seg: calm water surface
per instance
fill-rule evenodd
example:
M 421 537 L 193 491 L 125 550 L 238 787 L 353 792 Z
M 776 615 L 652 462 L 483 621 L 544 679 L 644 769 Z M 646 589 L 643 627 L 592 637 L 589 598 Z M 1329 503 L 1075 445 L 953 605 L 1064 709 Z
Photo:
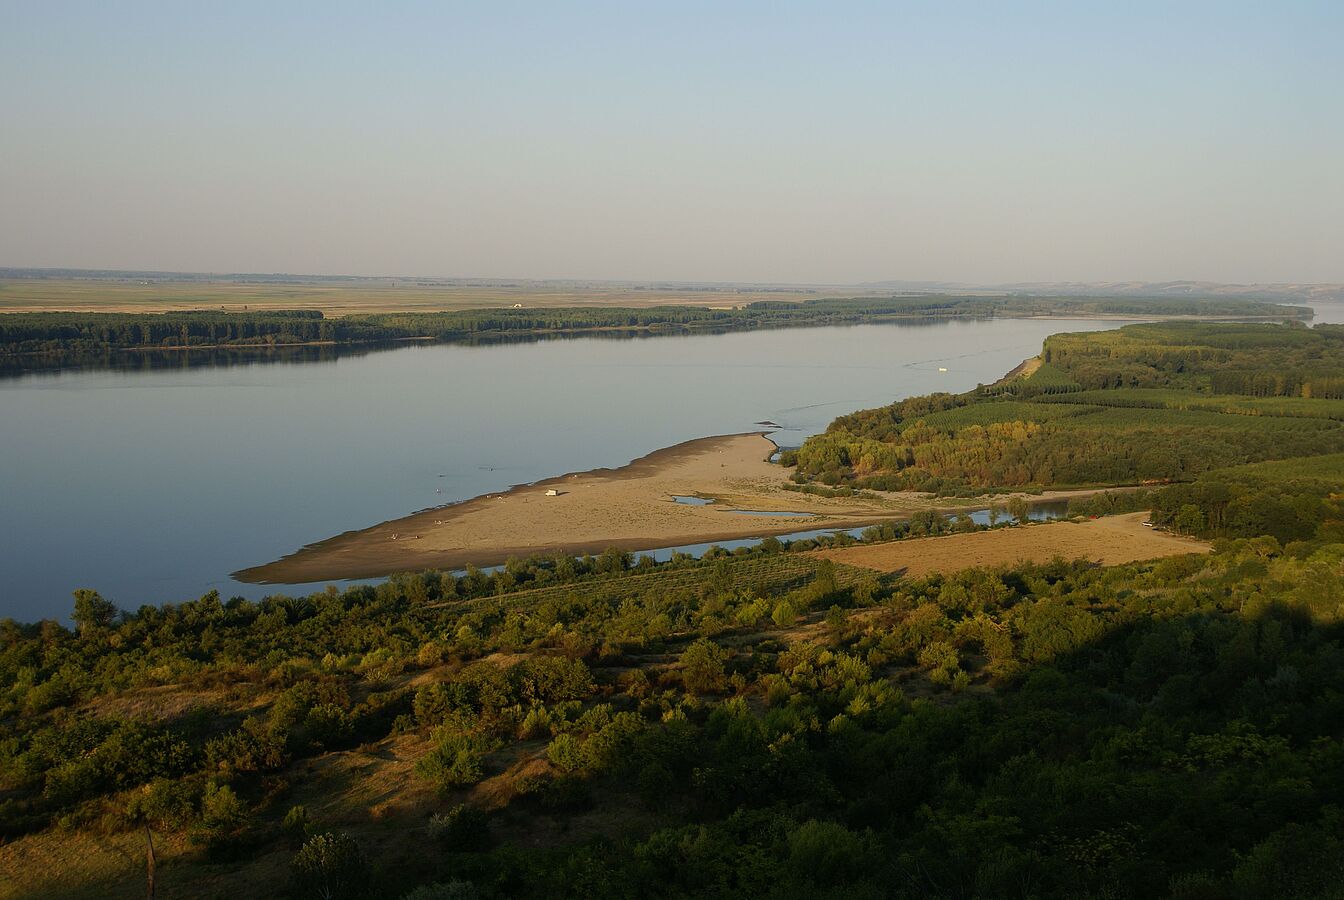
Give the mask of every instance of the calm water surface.
M 996 379 L 1038 348 L 1051 332 L 1108 329 L 1124 323 L 1057 320 L 982 321 L 816 328 L 637 339 L 588 338 L 493 346 L 413 346 L 319 362 L 269 363 L 141 372 L 81 371 L 0 380 L 0 572 L 0 615 L 25 621 L 68 615 L 72 589 L 92 586 L 125 608 L 191 599 L 213 588 L 228 596 L 260 597 L 279 589 L 235 583 L 227 573 L 276 558 L 315 540 L 444 503 L 571 471 L 619 464 L 692 437 L 748 431 L 765 419 L 782 425 L 775 440 L 793 446 L 840 414 L 935 390 L 961 391 Z

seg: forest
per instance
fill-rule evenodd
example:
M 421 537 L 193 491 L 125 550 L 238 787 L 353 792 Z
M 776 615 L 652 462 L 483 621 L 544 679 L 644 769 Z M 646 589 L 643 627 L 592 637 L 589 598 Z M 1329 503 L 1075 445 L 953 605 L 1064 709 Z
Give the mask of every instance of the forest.
M 925 490 L 948 495 L 970 495 L 996 488 L 1186 482 L 1227 467 L 1266 461 L 1344 452 L 1344 405 L 1338 403 L 1336 382 L 1344 370 L 1344 329 L 1334 326 L 1170 322 L 1129 326 L 1115 331 L 1056 335 L 1047 339 L 1036 370 L 965 394 L 918 397 L 841 417 L 786 458 L 798 465 L 796 481 L 877 490 Z
M 0 623 L 0 896 L 121 897 L 145 892 L 147 838 L 155 843 L 157 897 L 441 898 L 588 897 L 949 898 L 1344 898 L 1344 462 L 1331 398 L 1217 393 L 1213 376 L 1275 357 L 1297 372 L 1326 371 L 1341 338 L 1294 327 L 1167 325 L 1047 340 L 1051 358 L 1032 373 L 965 395 L 920 398 L 839 419 L 798 461 L 824 447 L 843 451 L 836 490 L 922 468 L 931 477 L 991 480 L 1012 472 L 988 454 L 984 476 L 968 464 L 971 441 L 1004 451 L 1065 429 L 1061 443 L 1114 449 L 1110 464 L 1146 458 L 1155 484 L 1074 501 L 1069 513 L 1084 516 L 1151 508 L 1159 525 L 1213 539 L 1213 552 L 1109 568 L 1074 559 L 913 578 L 838 565 L 809 553 L 817 542 L 781 542 L 660 562 L 623 552 L 516 559 L 496 571 L 405 573 L 382 583 L 253 601 L 211 593 L 185 604 L 135 607 L 81 588 L 68 622 Z M 864 534 L 879 542 L 977 527 L 928 514 Z M 1034 450 L 1021 457 L 1023 484 L 1053 485 L 1068 458 Z M 928 457 L 912 437 L 935 434 L 948 447 Z M 1020 508 L 994 528 L 1034 528 Z
M 1255 301 L 1218 299 L 1068 298 L 1000 296 L 985 297 L 924 295 L 883 298 L 828 298 L 796 302 L 767 300 L 721 309 L 694 306 L 534 308 L 513 308 L 349 315 L 330 319 L 317 310 L 220 311 L 174 312 L 154 314 L 94 313 L 0 313 L 0 354 L 44 354 L 132 349 L 237 346 L 276 346 L 305 343 L 361 343 L 413 339 L 467 341 L 498 337 L 609 330 L 724 330 L 865 323 L 914 318 L 1062 315 L 1310 317 L 1310 309 Z

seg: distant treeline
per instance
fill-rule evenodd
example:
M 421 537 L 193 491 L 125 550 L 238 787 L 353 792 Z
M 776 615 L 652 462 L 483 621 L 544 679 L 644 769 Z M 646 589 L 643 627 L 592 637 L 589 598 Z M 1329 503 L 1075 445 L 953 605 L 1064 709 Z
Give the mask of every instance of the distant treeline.
M 355 319 L 326 319 L 320 311 L 279 310 L 260 312 L 189 311 L 154 314 L 90 313 L 29 313 L 0 315 L 0 352 L 19 353 L 85 351 L 105 349 L 336 342 L 361 342 L 402 337 L 402 332 Z
M 95 313 L 20 313 L 0 315 L 0 353 L 84 352 L 109 349 L 271 345 L 325 342 L 356 343 L 405 339 L 466 340 L 492 335 L 512 335 L 599 330 L 728 330 L 860 323 L 915 318 L 1061 315 L 1306 317 L 1309 309 L 1255 301 L 1148 298 L 1049 298 L 1002 296 L 918 296 L 877 298 L 826 298 L 801 302 L 759 301 L 732 310 L 685 306 L 457 310 L 434 313 L 385 313 L 328 318 L 316 310 L 196 311 L 149 314 Z

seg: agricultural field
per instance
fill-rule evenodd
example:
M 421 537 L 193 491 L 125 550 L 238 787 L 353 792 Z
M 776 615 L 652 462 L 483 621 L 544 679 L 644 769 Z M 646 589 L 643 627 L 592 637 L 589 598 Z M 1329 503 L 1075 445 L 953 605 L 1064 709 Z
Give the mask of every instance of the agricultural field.
M 1083 522 L 1063 522 L 879 543 L 861 546 L 815 551 L 816 556 L 839 564 L 916 577 L 953 573 L 969 567 L 1007 568 L 1025 563 L 1044 564 L 1055 558 L 1090 560 L 1107 566 L 1210 551 L 1210 544 L 1160 531 L 1142 524 L 1151 514 L 1140 511 Z
M 1201 410 L 1241 415 L 1344 419 L 1344 400 L 1329 400 L 1299 397 L 1260 397 L 1212 394 L 1161 388 L 1131 388 L 1126 390 L 1094 391 L 1075 391 L 1035 397 L 1035 402 L 1089 406 L 1109 406 L 1156 409 Z
M 174 281 L 148 277 L 141 279 L 0 279 L 0 312 L 88 312 L 147 313 L 209 309 L 237 312 L 297 309 L 319 311 L 331 317 L 390 312 L 428 312 L 465 309 L 510 308 L 520 303 L 529 308 L 684 305 L 734 307 L 758 300 L 801 300 L 824 296 L 850 296 L 853 290 L 841 294 L 797 288 L 761 289 L 644 286 L 632 284 L 460 283 L 410 279 L 364 279 L 284 282 L 224 280 Z

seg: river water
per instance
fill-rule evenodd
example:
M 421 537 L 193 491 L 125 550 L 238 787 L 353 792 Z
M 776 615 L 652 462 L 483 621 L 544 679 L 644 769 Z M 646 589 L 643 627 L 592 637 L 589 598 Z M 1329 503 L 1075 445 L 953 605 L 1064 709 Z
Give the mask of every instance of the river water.
M 315 540 L 429 507 L 572 471 L 623 464 L 655 449 L 697 437 L 762 429 L 756 423 L 777 422 L 776 441 L 793 446 L 843 413 L 937 390 L 962 391 L 999 378 L 1055 333 L 1119 327 L 1120 322 L 1002 319 L 789 329 L 724 334 L 635 338 L 589 337 L 489 346 L 421 345 L 307 361 L 256 361 L 143 371 L 89 370 L 0 378 L 0 615 L 24 621 L 68 616 L 74 588 L 93 587 L 124 608 L 193 599 L 209 590 L 256 598 L 282 589 L 238 584 L 227 573 L 276 558 Z

